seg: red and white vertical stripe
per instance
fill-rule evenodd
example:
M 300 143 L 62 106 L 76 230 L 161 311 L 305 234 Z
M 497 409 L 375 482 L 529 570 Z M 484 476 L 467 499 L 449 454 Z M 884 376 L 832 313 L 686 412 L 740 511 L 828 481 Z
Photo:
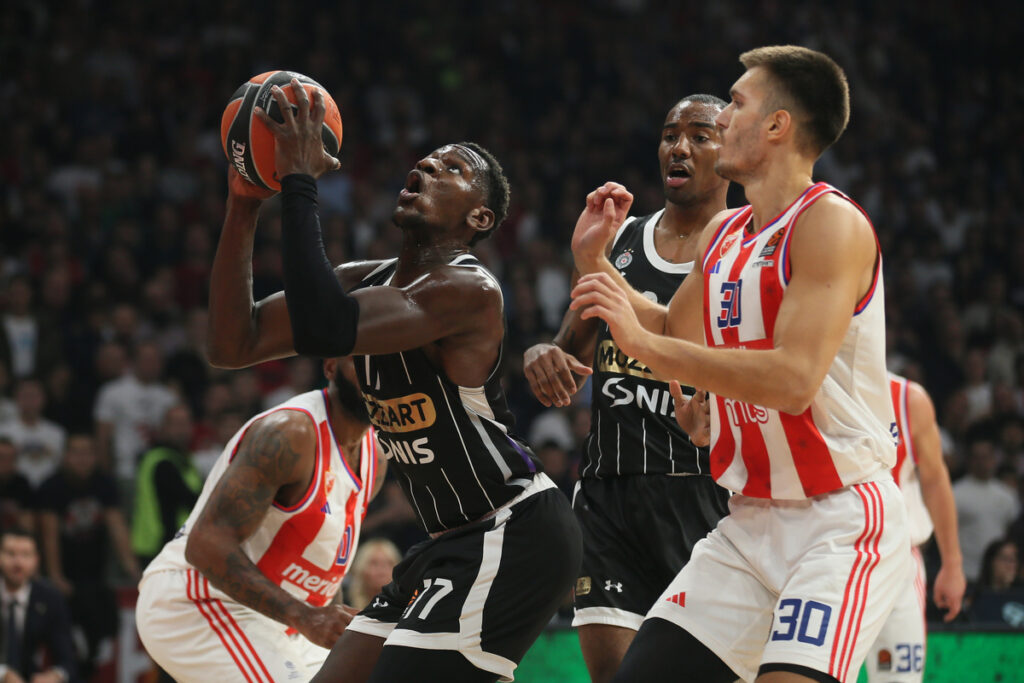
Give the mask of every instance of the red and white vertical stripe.
M 880 561 L 879 542 L 884 530 L 885 511 L 881 492 L 874 481 L 852 487 L 862 500 L 865 521 L 864 529 L 856 541 L 854 547 L 856 554 L 845 588 L 833 642 L 829 665 L 829 674 L 844 683 L 850 670 L 869 593 L 871 574 Z
M 874 295 L 882 283 L 878 276 L 861 301 L 837 357 L 811 405 L 802 414 L 794 415 L 715 395 L 711 405 L 711 465 L 713 477 L 724 487 L 751 497 L 801 500 L 865 480 L 890 463 L 892 442 L 889 430 L 892 408 L 885 386 L 885 350 L 883 297 Z M 846 197 L 824 182 L 813 185 L 777 217 L 750 235 L 746 229 L 753 217 L 751 207 L 739 209 L 722 222 L 703 257 L 705 342 L 711 347 L 755 349 L 773 349 L 776 321 L 790 277 L 789 248 L 795 222 L 815 201 L 831 193 Z
M 218 638 L 248 683 L 273 683 L 273 679 L 250 640 L 221 600 L 211 597 L 208 580 L 193 568 L 186 571 L 187 585 L 187 598 L 191 600 Z

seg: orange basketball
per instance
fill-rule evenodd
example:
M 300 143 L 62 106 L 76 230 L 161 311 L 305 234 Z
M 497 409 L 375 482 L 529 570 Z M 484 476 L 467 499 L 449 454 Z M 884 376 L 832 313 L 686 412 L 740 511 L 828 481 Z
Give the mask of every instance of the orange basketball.
M 295 94 L 288 85 L 294 77 L 307 92 L 311 102 L 314 90 L 319 89 L 325 97 L 326 111 L 323 126 L 322 137 L 325 150 L 333 156 L 337 156 L 342 140 L 342 122 L 337 104 L 325 89 L 309 77 L 295 72 L 279 70 L 266 72 L 255 76 L 238 88 L 232 96 L 222 116 L 221 127 L 222 145 L 228 160 L 243 178 L 261 188 L 280 191 L 280 184 L 275 167 L 275 141 L 273 135 L 264 123 L 253 115 L 254 105 L 263 108 L 272 119 L 282 123 L 283 118 L 271 91 L 273 85 L 281 87 L 289 102 L 296 103 Z

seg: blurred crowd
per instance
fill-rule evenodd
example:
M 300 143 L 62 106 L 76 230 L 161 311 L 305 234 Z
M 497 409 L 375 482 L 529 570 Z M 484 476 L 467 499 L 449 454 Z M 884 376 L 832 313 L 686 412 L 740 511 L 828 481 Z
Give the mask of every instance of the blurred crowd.
M 205 357 L 207 287 L 227 192 L 219 123 L 226 98 L 249 76 L 280 67 L 310 74 L 333 94 L 345 120 L 341 170 L 320 181 L 320 207 L 327 251 L 332 261 L 393 256 L 400 239 L 389 217 L 408 170 L 421 155 L 446 142 L 472 139 L 491 149 L 506 167 L 513 199 L 508 222 L 477 251 L 502 281 L 509 324 L 502 371 L 517 422 L 564 491 L 571 493 L 578 451 L 589 426 L 588 387 L 570 408 L 546 410 L 531 396 L 521 374 L 523 349 L 554 336 L 567 303 L 571 268 L 569 237 L 587 190 L 612 178 L 635 193 L 634 214 L 652 213 L 663 205 L 656 154 L 662 119 L 675 100 L 698 91 L 723 96 L 741 71 L 737 54 L 756 45 L 793 42 L 824 50 L 846 68 L 854 106 L 848 133 L 818 164 L 818 175 L 856 198 L 874 219 L 885 258 L 890 369 L 922 382 L 935 401 L 961 512 L 960 524 L 969 580 L 1020 584 L 1024 456 L 1024 222 L 1012 203 L 1024 194 L 1024 87 L 1012 27 L 1024 24 L 1024 5 L 966 9 L 961 2 L 721 2 L 699 4 L 628 0 L 529 3 L 426 0 L 413 8 L 390 3 L 132 2 L 9 0 L 0 11 L 0 424 L 0 514 L 4 528 L 27 527 L 37 532 L 43 556 L 41 571 L 71 598 L 88 582 L 128 583 L 174 529 L 226 441 L 250 415 L 322 381 L 317 362 L 298 358 L 231 373 L 210 368 Z M 254 255 L 253 281 L 256 299 L 281 289 L 279 209 L 272 199 L 262 212 Z M 371 510 L 363 537 L 388 536 L 403 550 L 421 537 L 396 486 L 389 486 Z M 85 628 L 92 658 L 100 657 L 105 624 Z M 74 614 L 99 614 L 94 608 L 72 605 Z M 730 206 L 742 204 L 742 193 L 732 188 Z

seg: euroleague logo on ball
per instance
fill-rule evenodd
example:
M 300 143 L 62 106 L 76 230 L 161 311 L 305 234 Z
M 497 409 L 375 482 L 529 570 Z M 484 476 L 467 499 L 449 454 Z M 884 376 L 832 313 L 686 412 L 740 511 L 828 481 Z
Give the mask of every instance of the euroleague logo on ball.
M 293 111 L 297 112 L 297 98 L 290 81 L 295 79 L 306 92 L 307 98 L 312 103 L 314 93 L 318 90 L 323 94 L 325 109 L 322 130 L 322 139 L 325 150 L 332 156 L 337 156 L 342 140 L 342 123 L 338 106 L 328 92 L 318 83 L 305 75 L 292 71 L 279 70 L 266 72 L 253 77 L 239 87 L 231 97 L 222 115 L 221 128 L 222 146 L 228 161 L 246 181 L 263 189 L 277 191 L 281 189 L 275 166 L 275 142 L 273 134 L 261 120 L 253 115 L 254 109 L 259 106 L 274 120 L 280 123 L 285 119 L 270 91 L 275 85 L 281 88 Z

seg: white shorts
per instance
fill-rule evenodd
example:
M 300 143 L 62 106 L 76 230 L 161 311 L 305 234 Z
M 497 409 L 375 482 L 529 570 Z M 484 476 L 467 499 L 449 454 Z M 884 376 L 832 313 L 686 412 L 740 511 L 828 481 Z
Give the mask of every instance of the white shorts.
M 900 595 L 897 603 L 876 640 L 870 649 L 865 664 L 869 683 L 920 683 L 923 679 L 926 645 L 925 609 L 926 601 L 926 580 L 924 564 L 919 549 L 913 548 L 912 555 L 916 570 Z
M 829 674 L 844 683 L 851 671 L 853 678 L 907 582 L 911 569 L 904 502 L 896 484 L 888 477 L 801 501 L 766 500 L 734 495 L 730 500 L 730 512 L 707 537 L 696 544 L 691 559 L 647 614 L 647 618 L 662 618 L 683 628 L 714 652 L 744 681 L 753 681 L 761 664 L 794 664 Z
M 143 645 L 155 661 L 179 683 L 215 681 L 219 683 L 267 683 L 285 681 L 308 681 L 316 674 L 329 652 L 297 634 L 288 636 L 284 625 L 233 601 L 211 597 L 210 585 L 201 574 L 192 569 L 185 571 L 158 571 L 144 576 L 139 588 L 140 593 L 136 608 L 136 623 Z

